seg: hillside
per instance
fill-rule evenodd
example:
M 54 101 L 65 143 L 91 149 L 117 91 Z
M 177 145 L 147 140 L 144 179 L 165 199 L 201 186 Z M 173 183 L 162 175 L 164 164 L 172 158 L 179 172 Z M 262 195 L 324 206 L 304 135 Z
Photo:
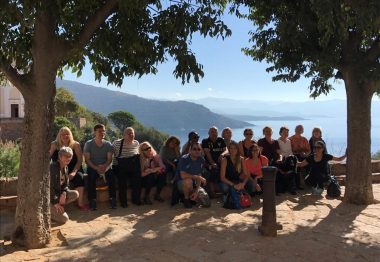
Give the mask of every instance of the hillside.
M 72 92 L 78 102 L 89 109 L 106 115 L 112 112 L 120 110 L 131 112 L 143 125 L 153 127 L 165 131 L 169 131 L 175 129 L 181 130 L 206 129 L 213 125 L 222 128 L 228 126 L 232 128 L 240 128 L 251 125 L 246 122 L 234 119 L 218 114 L 212 112 L 206 107 L 191 102 L 181 101 L 162 101 L 142 98 L 134 95 L 130 95 L 122 92 L 107 90 L 109 89 L 82 84 L 77 82 L 57 79 L 57 87 L 63 87 Z

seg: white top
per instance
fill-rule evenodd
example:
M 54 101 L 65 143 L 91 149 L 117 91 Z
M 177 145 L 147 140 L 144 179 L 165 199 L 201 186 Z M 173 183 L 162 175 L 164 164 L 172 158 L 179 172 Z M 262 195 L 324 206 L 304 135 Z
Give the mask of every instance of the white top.
M 282 156 L 287 157 L 291 155 L 293 155 L 293 154 L 291 146 L 291 142 L 287 137 L 286 142 L 283 142 L 279 137 L 278 141 L 281 153 Z

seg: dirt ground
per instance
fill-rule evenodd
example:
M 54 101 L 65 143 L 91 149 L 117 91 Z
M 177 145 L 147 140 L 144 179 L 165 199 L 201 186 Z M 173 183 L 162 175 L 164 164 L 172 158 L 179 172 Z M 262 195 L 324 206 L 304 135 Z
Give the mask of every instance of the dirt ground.
M 213 200 L 211 208 L 185 210 L 182 206 L 170 207 L 167 202 L 141 207 L 131 206 L 125 209 L 110 210 L 105 204 L 96 211 L 82 212 L 73 207 L 68 211 L 71 219 L 66 225 L 52 227 L 53 240 L 50 247 L 27 251 L 19 247 L 12 246 L 8 238 L 12 229 L 14 210 L 1 210 L 0 255 L 0 262 L 11 261 L 245 261 L 319 261 L 380 261 L 380 204 L 365 206 L 350 205 L 340 201 L 313 196 L 306 190 L 297 196 L 283 195 L 277 198 L 277 221 L 283 225 L 283 230 L 278 231 L 278 237 L 262 237 L 256 228 L 261 224 L 262 199 L 255 197 L 252 208 L 237 211 L 223 209 L 219 200 Z M 380 183 L 373 186 L 376 200 L 380 200 Z

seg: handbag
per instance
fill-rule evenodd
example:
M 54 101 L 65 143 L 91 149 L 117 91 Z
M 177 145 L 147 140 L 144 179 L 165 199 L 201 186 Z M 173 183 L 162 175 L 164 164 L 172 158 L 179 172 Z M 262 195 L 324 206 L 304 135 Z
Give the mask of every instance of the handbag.
M 327 194 L 329 197 L 336 198 L 340 197 L 341 193 L 341 191 L 339 183 L 334 176 L 329 175 L 329 183 L 327 187 Z
M 240 204 L 241 208 L 247 208 L 251 207 L 252 203 L 252 200 L 250 196 L 247 192 L 243 191 L 241 191 L 240 194 Z

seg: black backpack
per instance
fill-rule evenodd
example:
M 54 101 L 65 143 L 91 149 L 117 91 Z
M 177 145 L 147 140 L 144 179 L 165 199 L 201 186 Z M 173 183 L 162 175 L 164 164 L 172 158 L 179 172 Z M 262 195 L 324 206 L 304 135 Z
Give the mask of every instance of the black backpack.
M 341 193 L 341 191 L 339 183 L 336 179 L 335 176 L 329 176 L 329 182 L 327 188 L 327 195 L 332 198 L 336 198 L 340 197 Z

